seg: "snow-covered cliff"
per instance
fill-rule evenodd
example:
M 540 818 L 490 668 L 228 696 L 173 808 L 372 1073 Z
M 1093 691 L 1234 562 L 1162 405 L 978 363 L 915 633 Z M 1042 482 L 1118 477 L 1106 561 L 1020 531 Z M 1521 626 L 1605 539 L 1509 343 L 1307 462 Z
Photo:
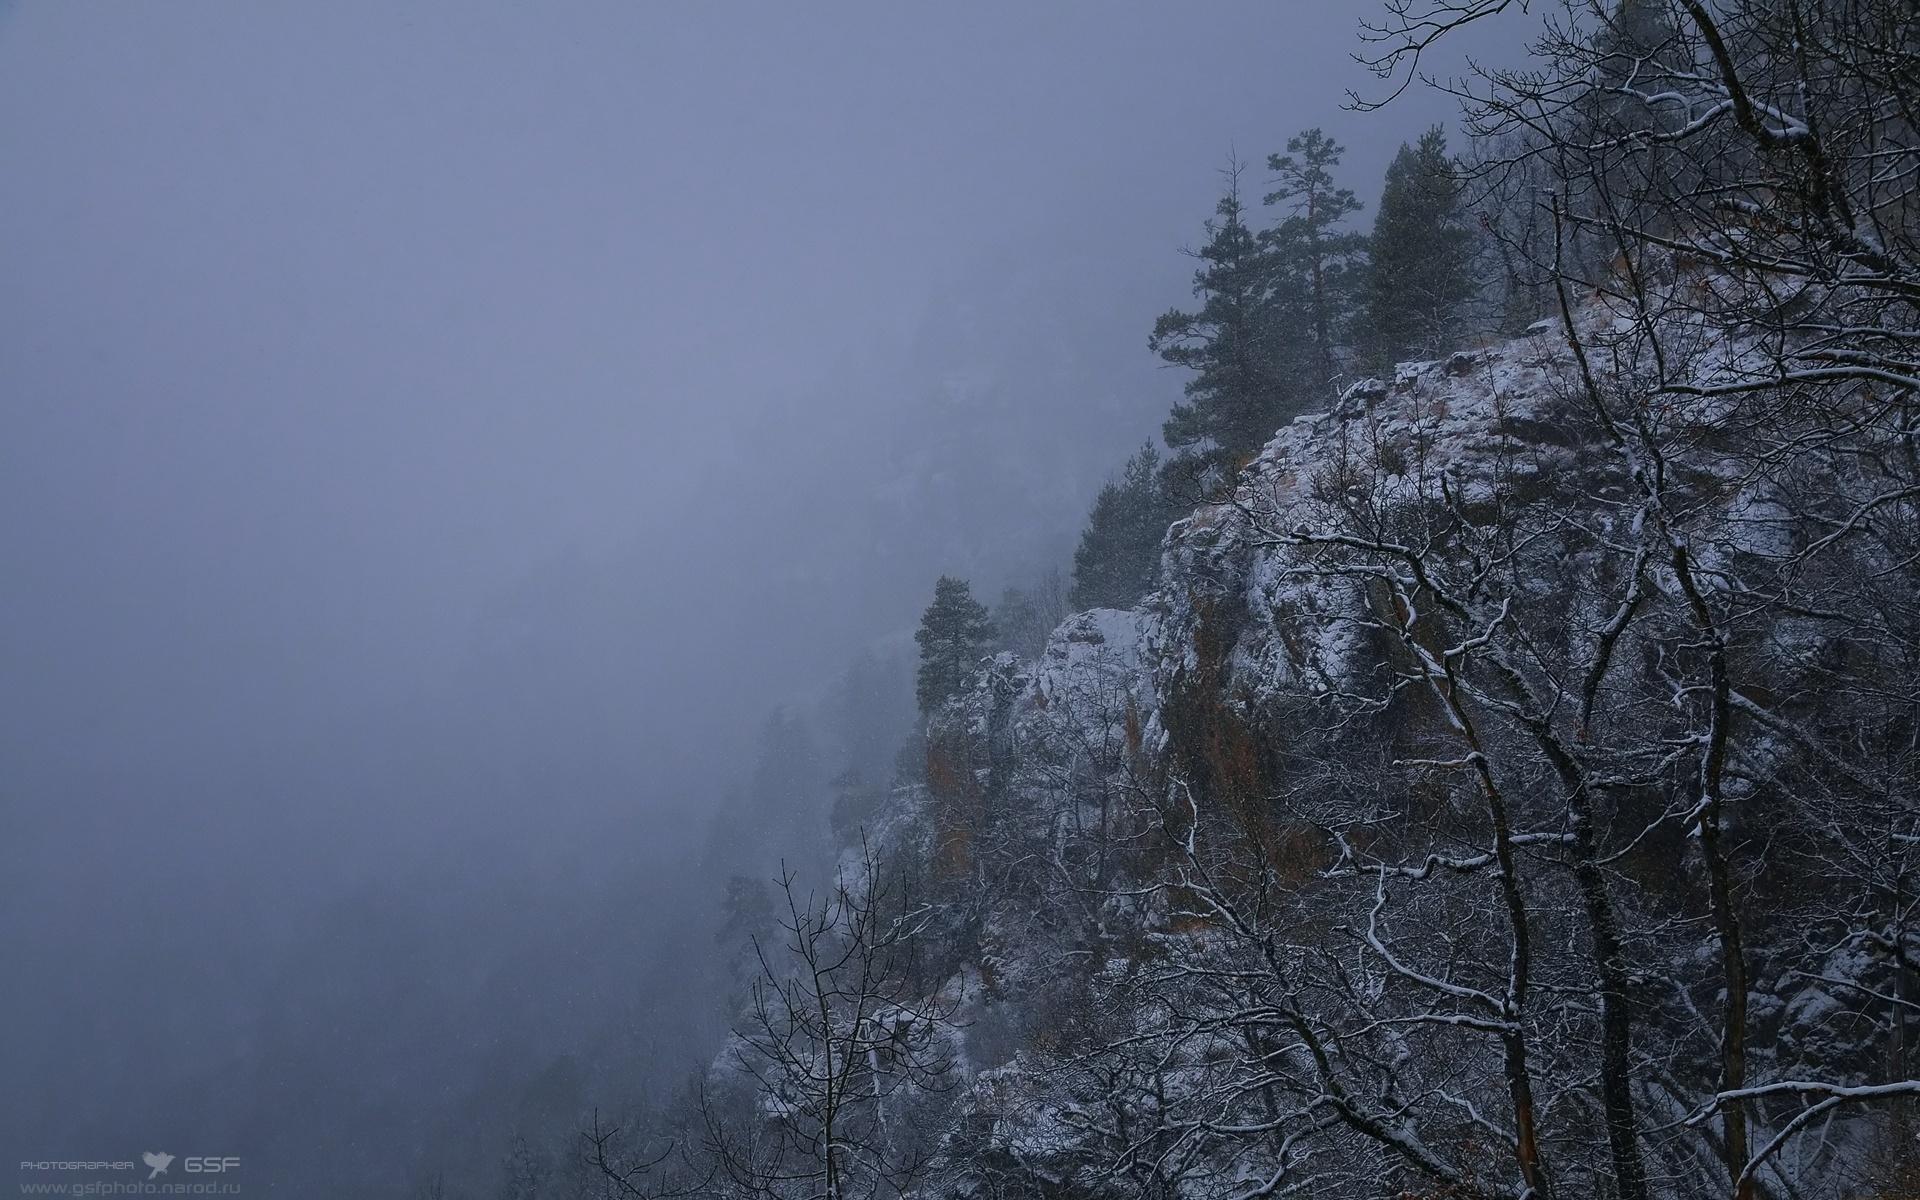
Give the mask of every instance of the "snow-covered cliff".
M 1657 365 L 1646 328 L 1594 303 L 1579 314 L 1579 358 L 1560 323 L 1352 385 L 1331 408 L 1281 428 L 1226 495 L 1171 526 L 1157 589 L 1135 609 L 1079 612 L 1057 628 L 1037 662 L 1001 654 L 927 725 L 925 776 L 898 789 L 868 829 L 868 847 L 920 895 L 918 987 L 941 1000 L 956 1075 L 914 1108 L 940 1164 L 915 1186 L 939 1194 L 1280 1194 L 1519 1195 L 1553 1170 L 1568 1187 L 1603 1187 L 1637 1167 L 1680 1196 L 1723 1174 L 1725 1105 L 1737 1102 L 1750 1143 L 1795 1137 L 1804 1101 L 1901 1077 L 1903 918 L 1860 916 L 1886 892 L 1870 870 L 1839 888 L 1821 882 L 1909 826 L 1902 783 L 1829 722 L 1837 686 L 1890 690 L 1913 655 L 1864 604 L 1910 602 L 1904 535 L 1851 537 L 1896 470 L 1804 447 L 1837 422 L 1877 420 L 1846 397 L 1808 402 L 1731 388 L 1757 351 L 1696 321 L 1661 330 Z M 1904 1136 L 1878 1109 L 1828 1115 L 1823 1137 L 1764 1167 L 1804 1195 L 1857 1195 Z M 1888 738 L 1911 726 L 1892 701 L 1862 700 L 1862 720 Z

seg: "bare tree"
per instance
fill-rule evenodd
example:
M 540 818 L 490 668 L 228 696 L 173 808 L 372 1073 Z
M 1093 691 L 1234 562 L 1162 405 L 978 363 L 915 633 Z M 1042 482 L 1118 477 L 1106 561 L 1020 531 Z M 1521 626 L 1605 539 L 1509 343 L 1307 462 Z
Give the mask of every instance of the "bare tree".
M 776 881 L 785 900 L 784 945 L 756 944 L 761 972 L 729 1058 L 748 1083 L 749 1112 L 732 1115 L 711 1095 L 705 1105 L 706 1148 L 726 1183 L 743 1194 L 803 1200 L 846 1200 L 905 1193 L 926 1171 L 936 1151 L 924 1109 L 953 1087 L 953 1021 L 961 997 L 929 988 L 918 954 L 932 909 L 916 902 L 884 872 L 874 851 L 863 840 L 857 861 L 824 896 L 804 894 L 790 871 Z
M 1134 980 L 1145 1027 L 1095 1049 L 1151 1078 L 1122 1121 L 1086 1117 L 1126 1165 L 1201 1188 L 1254 1179 L 1243 1195 L 1353 1190 L 1383 1172 L 1450 1195 L 1844 1195 L 1873 1183 L 1860 1145 L 1901 1137 L 1900 1105 L 1920 1088 L 1908 1059 L 1912 990 L 1920 606 L 1913 182 L 1916 16 L 1906 3 L 1566 4 L 1529 67 L 1456 85 L 1482 140 L 1475 170 L 1485 198 L 1505 198 L 1492 235 L 1554 322 L 1496 362 L 1466 353 L 1429 374 L 1487 372 L 1467 428 L 1430 381 L 1381 385 L 1213 515 L 1268 558 L 1275 643 L 1291 643 L 1293 695 L 1218 713 L 1189 745 L 1230 743 L 1234 721 L 1265 756 L 1249 787 L 1208 763 L 1179 763 L 1141 797 L 1160 812 L 1173 852 L 1158 872 L 1165 954 Z M 1490 2 L 1391 7 L 1373 61 L 1402 78 L 1447 30 L 1524 6 Z M 1301 830 L 1318 830 L 1326 851 L 1301 861 Z

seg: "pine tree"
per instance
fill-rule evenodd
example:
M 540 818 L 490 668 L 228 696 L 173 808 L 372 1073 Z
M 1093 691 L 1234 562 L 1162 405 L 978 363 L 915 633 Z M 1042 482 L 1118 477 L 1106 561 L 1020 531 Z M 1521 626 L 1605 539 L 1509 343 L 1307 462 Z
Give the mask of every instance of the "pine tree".
M 1151 589 L 1158 565 L 1160 547 L 1171 514 L 1160 479 L 1159 456 L 1150 443 L 1129 459 L 1120 478 L 1108 482 L 1098 494 L 1074 556 L 1074 575 L 1070 603 L 1075 610 L 1097 607 L 1130 608 Z
M 992 643 L 993 631 L 986 608 L 973 599 L 967 581 L 943 575 L 936 583 L 934 600 L 924 613 L 915 639 L 920 649 L 920 663 L 916 678 L 916 695 L 922 715 L 929 714 L 965 687 Z
M 1447 151 L 1444 131 L 1436 125 L 1411 146 L 1403 145 L 1389 167 L 1369 247 L 1371 261 L 1366 288 L 1367 348 L 1373 365 L 1382 367 L 1417 355 L 1437 353 L 1452 346 L 1465 327 L 1466 306 L 1476 293 L 1471 271 L 1472 235 L 1466 221 L 1460 183 Z
M 1306 329 L 1311 339 L 1311 359 L 1316 387 L 1324 390 L 1339 374 L 1340 349 L 1348 335 L 1365 262 L 1366 238 L 1362 233 L 1344 228 L 1347 218 L 1364 207 L 1351 190 L 1337 185 L 1332 172 L 1340 163 L 1344 148 L 1316 127 L 1289 139 L 1286 154 L 1270 154 L 1267 166 L 1276 173 L 1275 188 L 1263 198 L 1266 206 L 1285 206 L 1288 215 L 1263 235 L 1283 302 L 1298 310 L 1300 320 L 1286 324 Z
M 1169 310 L 1157 320 L 1148 345 L 1162 360 L 1193 372 L 1162 430 L 1166 445 L 1178 453 L 1169 467 L 1170 480 L 1193 480 L 1206 489 L 1219 485 L 1261 448 L 1281 424 L 1290 408 L 1282 342 L 1272 306 L 1271 261 L 1248 223 L 1239 195 L 1239 165 L 1231 163 L 1225 173 L 1228 186 L 1206 228 L 1208 240 L 1197 255 L 1203 263 L 1194 276 L 1194 294 L 1203 302 L 1196 311 Z

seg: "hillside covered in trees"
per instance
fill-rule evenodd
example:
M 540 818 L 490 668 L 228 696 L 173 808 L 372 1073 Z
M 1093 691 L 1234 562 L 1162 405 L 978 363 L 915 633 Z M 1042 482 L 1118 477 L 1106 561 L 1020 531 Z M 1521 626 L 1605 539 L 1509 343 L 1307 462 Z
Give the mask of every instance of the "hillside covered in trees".
M 941 578 L 919 633 L 918 712 L 886 784 L 838 807 L 833 881 L 783 874 L 755 903 L 732 1040 L 691 1093 L 660 1111 L 586 1131 L 592 1194 L 840 1197 L 1896 1197 L 1920 1189 L 1920 1064 L 1913 1059 L 1920 651 L 1920 363 L 1916 363 L 1920 15 L 1898 0 L 1631 0 L 1556 9 L 1531 58 L 1448 84 L 1466 118 L 1400 150 L 1369 222 L 1340 175 L 1341 147 L 1311 128 L 1270 158 L 1263 198 L 1236 161 L 1198 247 L 1193 302 L 1159 318 L 1148 345 L 1187 379 L 1163 431 L 1101 490 L 1063 588 L 981 604 L 960 579 Z M 1420 56 L 1457 26 L 1519 16 L 1516 3 L 1387 4 L 1361 43 L 1384 95 L 1419 86 Z
M 32 285 L 0 376 L 29 396 L 0 486 L 14 503 L 4 660 L 24 681 L 0 733 L 0 933 L 7 951 L 0 1129 L 33 1188 L 514 1200 L 1906 1200 L 1920 1192 L 1920 0 L 1275 0 L 1299 46 L 1253 45 L 1254 14 L 1039 5 L 814 12 L 609 4 L 307 25 L 248 9 L 211 37 L 186 9 L 114 39 L 98 14 L 2 12 L 59 71 L 178 75 L 93 97 L 90 74 L 35 76 L 57 118 L 0 117 L 0 146 L 71 187 L 4 192 L 51 249 L 4 248 Z M 1252 100 L 1260 73 L 1303 72 L 1332 9 L 1356 24 L 1310 108 Z M 1261 143 L 1191 120 L 1259 112 Z

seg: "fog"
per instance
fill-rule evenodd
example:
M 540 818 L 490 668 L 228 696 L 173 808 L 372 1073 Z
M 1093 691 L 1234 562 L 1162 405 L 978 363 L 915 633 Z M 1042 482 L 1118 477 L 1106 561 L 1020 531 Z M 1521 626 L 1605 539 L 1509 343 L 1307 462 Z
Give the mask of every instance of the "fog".
M 941 572 L 968 576 L 983 597 L 1065 564 L 1094 491 L 1159 424 L 1180 386 L 1144 348 L 1155 314 L 1188 298 L 1190 257 L 1231 152 L 1258 166 L 1297 129 L 1322 124 L 1349 146 L 1344 175 L 1369 201 L 1393 149 L 1443 114 L 1427 103 L 1357 115 L 1340 102 L 1371 81 L 1350 59 L 1359 7 L 1340 0 L 1144 5 L 170 3 L 27 3 L 0 8 L 0 1026 L 0 1145 L 9 1160 L 123 1158 L 148 1150 L 242 1157 L 249 1187 L 291 1197 L 402 1194 L 424 1170 L 492 1165 L 531 1106 L 619 1105 L 676 1086 L 722 1030 L 709 967 L 717 909 L 714 814 L 747 774 L 770 711 L 819 703 L 862 650 L 896 654 Z

